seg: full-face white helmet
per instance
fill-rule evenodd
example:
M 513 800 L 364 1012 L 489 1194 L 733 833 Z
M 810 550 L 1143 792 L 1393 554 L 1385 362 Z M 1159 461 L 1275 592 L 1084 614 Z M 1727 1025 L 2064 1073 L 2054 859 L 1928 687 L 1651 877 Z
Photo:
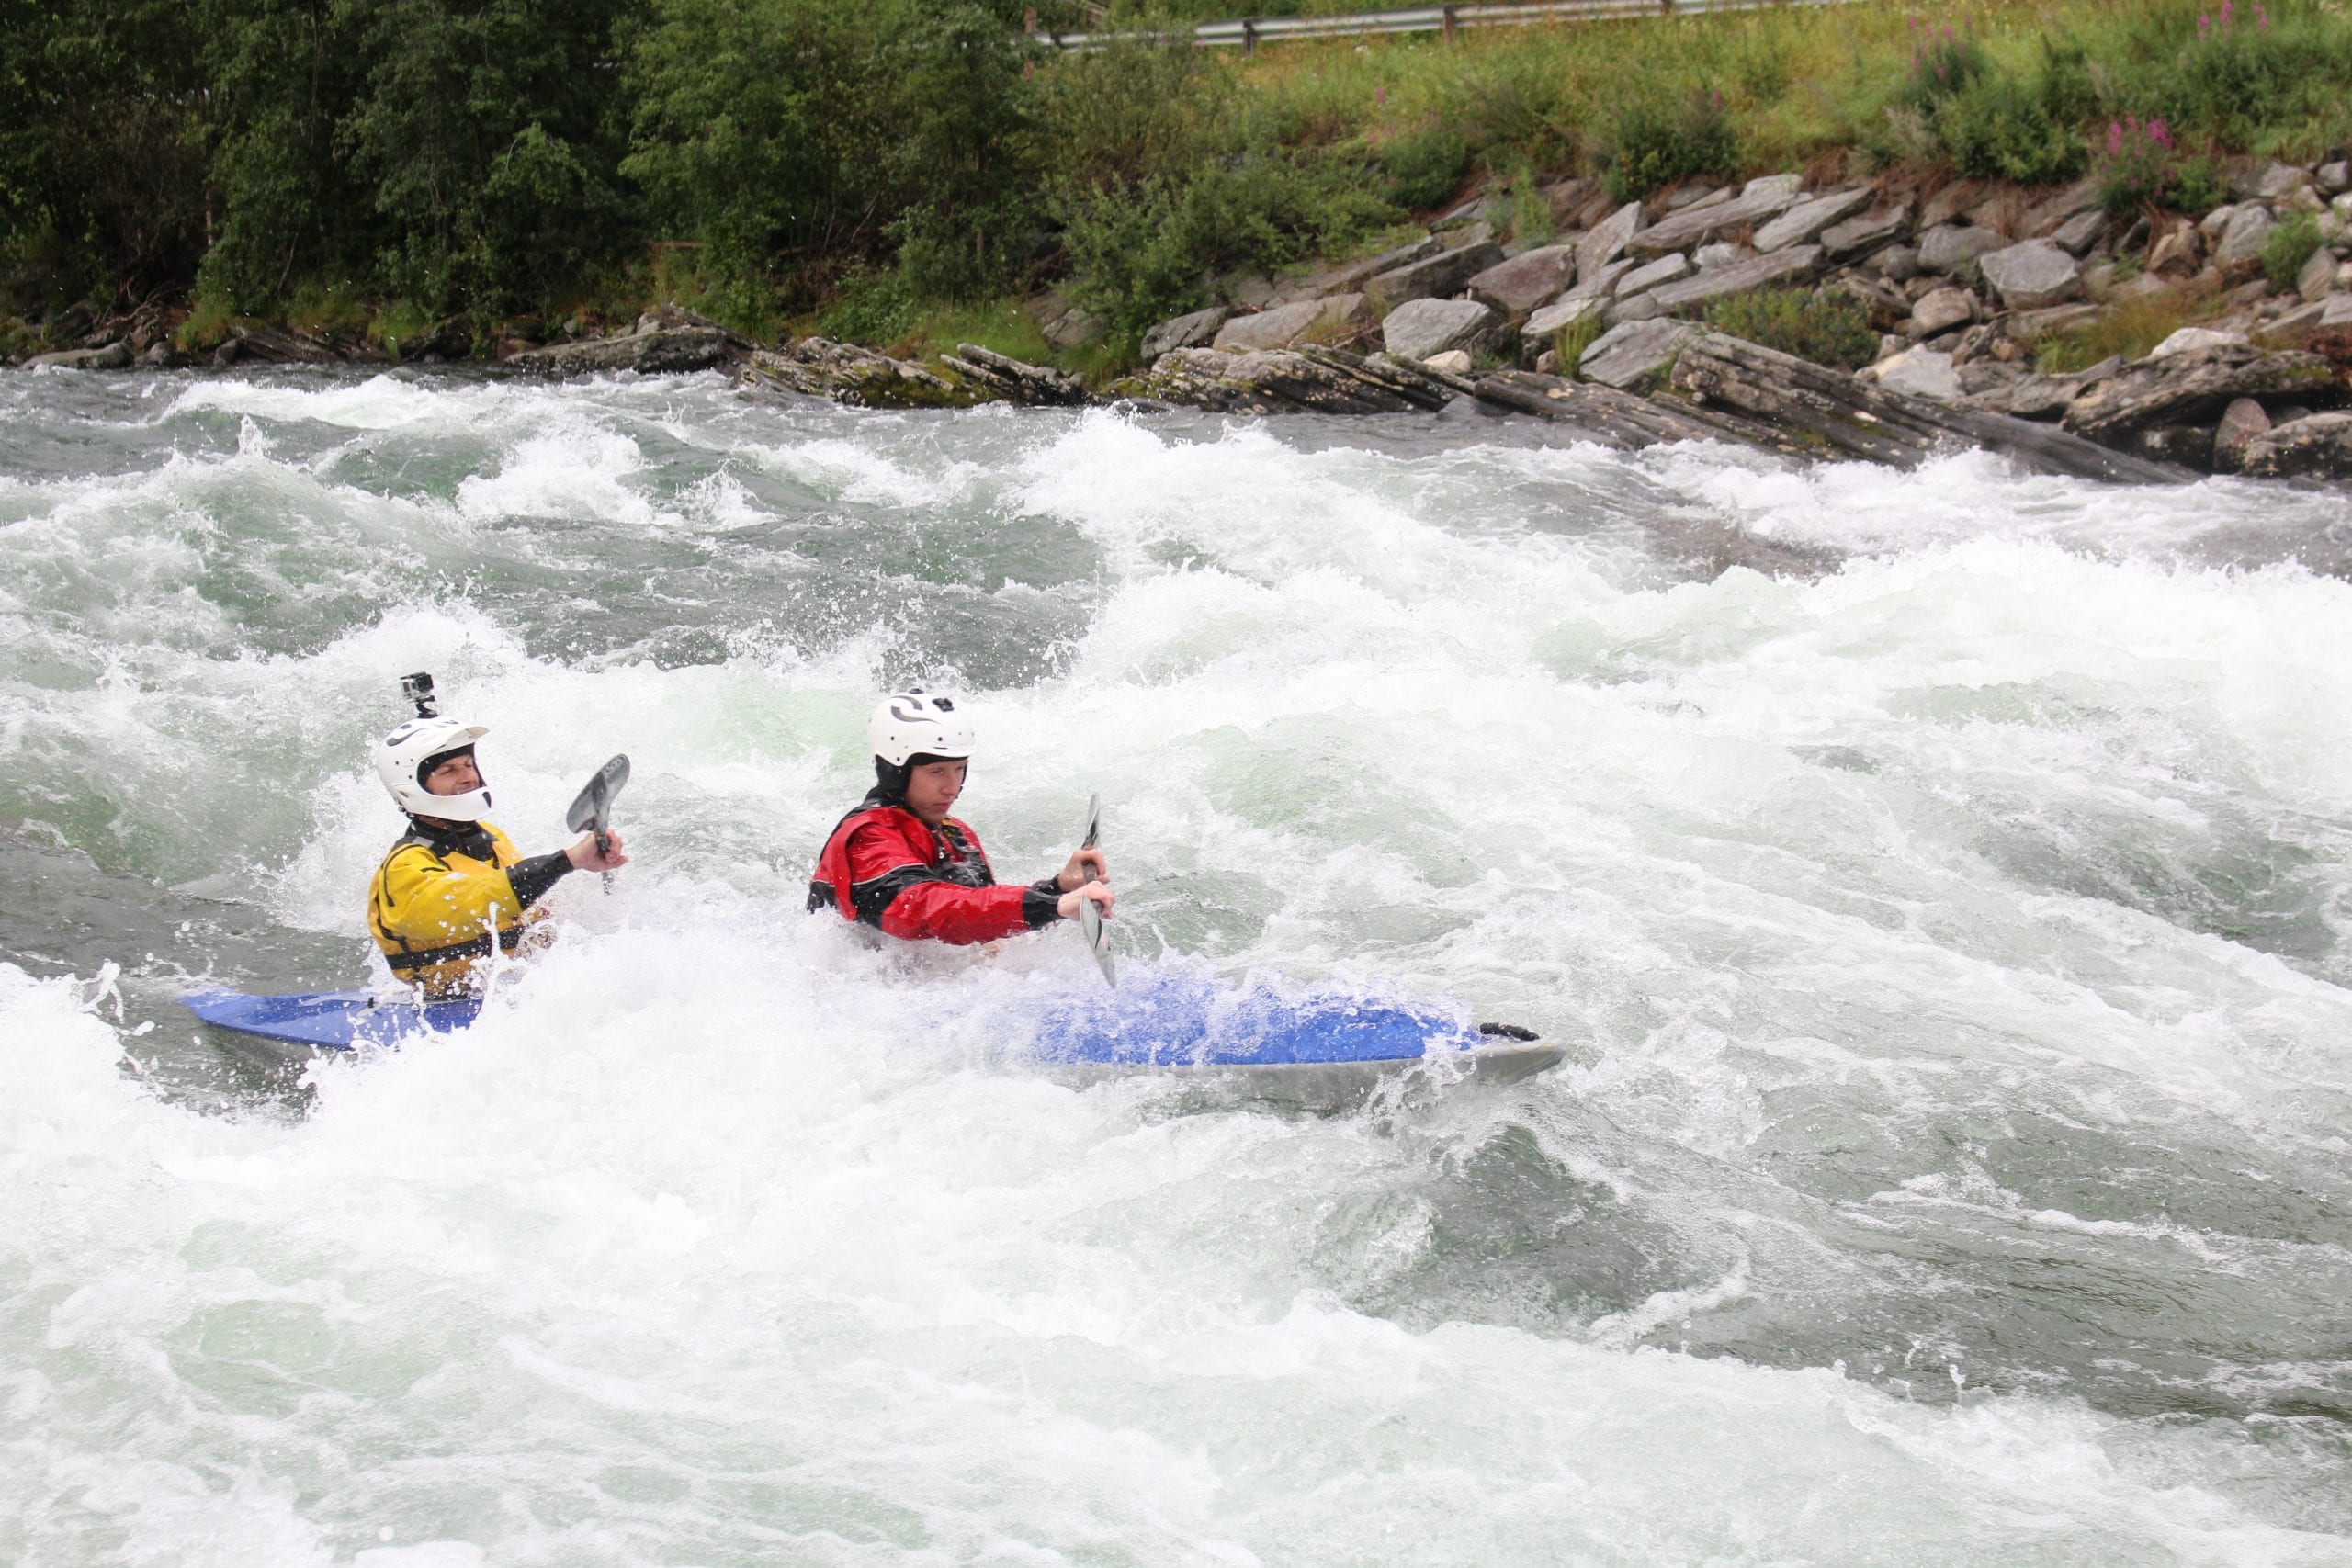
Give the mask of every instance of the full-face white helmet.
M 968 716 L 961 710 L 957 699 L 948 694 L 927 694 L 918 688 L 890 694 L 876 707 L 869 724 L 869 744 L 874 756 L 895 768 L 904 768 L 910 758 L 920 753 L 944 759 L 968 759 L 976 748 L 976 732 Z
M 371 750 L 379 778 L 397 805 L 413 816 L 424 816 L 454 821 L 479 821 L 491 810 L 492 799 L 487 786 L 453 795 L 435 795 L 424 787 L 424 780 L 431 766 L 452 752 L 469 750 L 487 728 L 440 716 L 422 716 L 403 722 Z

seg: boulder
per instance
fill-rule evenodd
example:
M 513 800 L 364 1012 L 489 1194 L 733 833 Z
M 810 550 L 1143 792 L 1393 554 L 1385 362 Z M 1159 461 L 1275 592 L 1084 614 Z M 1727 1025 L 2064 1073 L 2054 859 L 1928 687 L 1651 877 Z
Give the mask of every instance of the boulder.
M 2352 162 L 2338 159 L 2320 165 L 2315 173 L 2318 187 L 2325 195 L 2334 197 L 2352 188 Z
M 1162 322 L 1151 329 L 1142 340 L 1141 350 L 1146 360 L 1154 360 L 1175 348 L 1204 346 L 1213 342 L 1216 333 L 1234 313 L 1228 306 L 1212 306 Z
M 1714 299 L 1771 285 L 1795 281 L 1810 275 L 1820 264 L 1822 254 L 1818 245 L 1801 245 L 1758 256 L 1654 288 L 1642 298 L 1654 300 L 1662 312 L 1670 313 L 1691 310 Z
M 2248 447 L 2254 438 L 2271 430 L 2271 421 L 2260 403 L 2249 397 L 2233 400 L 2225 410 L 2213 434 L 2211 466 L 2215 472 L 2233 473 L 2242 470 Z
M 132 365 L 134 356 L 129 341 L 119 341 L 100 347 L 59 351 L 32 356 L 23 362 L 26 368 L 48 367 L 78 370 L 96 370 L 127 368 Z
M 2302 167 L 2269 160 L 2244 171 L 2230 181 L 2231 194 L 2241 202 L 2275 202 L 2287 197 L 2300 187 L 2312 183 L 2312 175 Z
M 1471 299 L 1509 318 L 1522 317 L 1560 294 L 1575 281 L 1577 269 L 1577 246 L 1555 244 L 1529 249 L 1470 277 L 1466 288 Z
M 1932 290 L 1915 303 L 1907 332 L 1913 338 L 1922 339 L 1932 337 L 1974 320 L 1977 312 L 1977 298 L 1968 289 L 1957 287 L 1946 287 Z
M 2211 431 L 2197 424 L 2168 423 L 2146 427 L 2137 432 L 2131 441 L 2131 450 L 2150 460 L 2205 471 L 2210 464 L 2213 439 Z
M 1611 302 L 1605 310 L 1603 318 L 1611 326 L 1623 322 L 1652 320 L 1666 313 L 1653 293 L 1646 292 L 1627 298 L 1621 298 Z
M 1730 199 L 1737 192 L 1732 186 L 1712 187 L 1702 185 L 1685 185 L 1667 194 L 1665 210 L 1673 213 L 1714 205 Z
M 2352 294 L 2335 292 L 2318 303 L 2305 305 L 2290 311 L 2263 330 L 2260 335 L 2265 344 L 2278 346 L 2302 346 L 2316 340 L 2337 339 L 2352 343 Z
M 2057 227 L 2048 237 L 2071 254 L 2078 258 L 2089 252 L 2107 231 L 2108 220 L 2103 212 L 2094 209 L 2074 215 Z
M 1577 218 L 1591 201 L 1600 188 L 1600 181 L 1588 177 L 1575 177 L 1539 186 L 1538 193 L 1556 223 L 1573 226 Z
M 2178 328 L 2151 350 L 2146 358 L 2151 363 L 2208 349 L 2245 345 L 2248 341 L 2247 334 L 2242 332 L 2192 327 Z
M 1700 330 L 1686 323 L 1664 320 L 1621 323 L 1605 333 L 1586 349 L 1578 364 L 1578 377 L 1623 390 L 1642 390 L 1659 380 L 1671 367 L 1683 346 L 1698 335 Z
M 1607 303 L 1598 296 L 1570 296 L 1534 312 L 1521 326 L 1522 353 L 1532 350 L 1539 352 L 1550 347 L 1552 339 L 1561 330 L 1589 317 L 1599 318 Z
M 1392 357 L 1423 362 L 1439 354 L 1474 344 L 1498 325 L 1498 312 L 1476 299 L 1419 299 L 1407 301 L 1392 310 L 1381 324 L 1385 348 Z
M 1795 199 L 1802 194 L 1804 177 L 1799 173 L 1781 173 L 1752 178 L 1741 188 L 1741 198 L 1763 196 Z
M 1308 279 L 1316 295 L 1360 291 L 1369 278 L 1433 256 L 1450 248 L 1444 239 L 1432 235 L 1369 256 L 1362 257 L 1324 269 Z
M 1676 281 L 1689 276 L 1695 270 L 1688 258 L 1678 252 L 1632 268 L 1618 280 L 1615 294 L 1620 300 L 1626 299 L 1654 288 Z
M 2081 179 L 2030 208 L 2020 220 L 2019 230 L 2029 237 L 2056 238 L 2063 226 L 2098 208 L 2101 198 L 2100 182 L 2095 175 Z
M 304 332 L 239 322 L 230 327 L 231 338 L 239 344 L 237 358 L 279 364 L 330 364 L 340 358 L 325 341 Z
M 966 383 L 989 390 L 1006 402 L 1031 407 L 1081 407 L 1091 400 L 1078 378 L 1052 369 L 1018 361 L 976 344 L 959 343 L 956 355 L 944 356 L 943 363 L 958 374 Z
M 1909 211 L 1907 203 L 1876 209 L 1827 227 L 1818 238 L 1827 254 L 1838 258 L 1860 254 L 1901 238 L 1909 231 Z
M 1615 261 L 1632 239 L 1643 228 L 1645 220 L 1641 203 L 1629 201 L 1593 228 L 1578 245 L 1577 272 L 1579 286 L 1597 278 L 1602 268 Z
M 2335 379 L 2330 364 L 2319 355 L 2301 351 L 2267 352 L 2243 343 L 2222 343 L 2139 361 L 2072 401 L 2063 421 L 2067 430 L 2109 446 L 2124 446 L 2140 431 L 2167 424 L 2211 425 L 2234 398 L 2293 394 L 2320 403 L 2336 401 Z
M 1899 291 L 1884 281 L 1859 272 L 1848 272 L 1826 286 L 1831 290 L 1860 301 L 1869 311 L 1873 327 L 1883 333 L 1899 326 L 1909 320 L 1913 310 L 1912 303 Z
M 1697 247 L 1690 255 L 1697 270 L 1706 270 L 1728 266 L 1752 256 L 1756 254 L 1752 249 L 1731 242 L 1714 242 Z M 1621 284 L 1621 295 L 1624 289 Z
M 1919 238 L 1919 265 L 1924 270 L 1952 276 L 1964 276 L 1981 255 L 2003 247 L 2006 242 L 1996 231 L 1947 223 L 1927 230 Z
M 1758 253 L 1768 253 L 1793 244 L 1814 242 L 1826 231 L 1868 204 L 1873 192 L 1865 187 L 1852 190 L 1826 193 L 1803 200 L 1756 230 L 1753 243 Z
M 1888 390 L 1946 403 L 1959 403 L 1963 396 L 1963 388 L 1950 354 L 1916 347 L 1870 366 L 1858 374 Z
M 2037 310 L 2015 312 L 2005 318 L 2002 325 L 2007 335 L 2016 343 L 2030 346 L 2043 338 L 2086 325 L 2105 314 L 2100 307 L 2091 303 L 2071 303 Z
M 2268 210 L 2257 205 L 2250 204 L 2236 209 L 2222 231 L 2213 254 L 2215 262 L 2227 280 L 2234 281 L 2253 275 L 2260 270 L 2262 251 L 2277 223 Z
M 2075 256 L 2051 240 L 2030 240 L 1980 256 L 1978 265 L 1986 284 L 2011 310 L 2037 310 L 2064 302 L 2080 293 L 2081 280 Z
M 2197 228 L 2184 224 L 2158 237 L 2149 251 L 2146 262 L 2146 272 L 2151 275 L 2177 277 L 2193 276 L 2201 265 L 2205 240 Z
M 1903 284 L 1917 276 L 1921 269 L 1919 253 L 1916 247 L 1906 244 L 1895 244 L 1881 249 L 1871 260 L 1870 265 L 1891 283 Z
M 2333 290 L 2336 280 L 2337 265 L 2335 256 L 2324 246 L 2313 250 L 2298 274 L 2295 283 L 2296 290 L 2305 303 L 2320 301 Z
M 1795 205 L 1796 194 L 1775 186 L 1724 201 L 1676 213 L 1631 237 L 1625 248 L 1638 257 L 1657 256 L 1672 251 L 1688 251 L 1716 236 L 1766 222 Z
M 1466 377 L 1473 371 L 1474 364 L 1471 355 L 1464 349 L 1453 349 L 1429 356 L 1424 362 L 1424 368 L 1433 373 Z
M 1215 349 L 1236 352 L 1287 347 L 1306 341 L 1327 341 L 1348 334 L 1368 321 L 1370 312 L 1363 294 L 1345 294 L 1323 299 L 1299 301 L 1250 315 L 1235 316 L 1219 328 L 1213 340 Z
M 1048 344 L 1058 349 L 1075 349 L 1101 341 L 1107 333 L 1100 321 L 1090 312 L 1069 301 L 1057 292 L 1048 292 L 1032 302 L 1029 312 Z
M 2249 440 L 2244 455 L 2242 472 L 2254 477 L 2305 477 L 2352 479 L 2352 412 L 2312 414 L 2278 424 Z
M 1414 299 L 1452 296 L 1461 291 L 1471 278 L 1505 260 L 1499 246 L 1486 241 L 1441 253 L 1375 276 L 1366 280 L 1363 292 L 1378 306 L 1387 309 Z
M 1983 203 L 1988 187 L 1979 181 L 1960 181 L 1941 186 L 1925 199 L 1918 220 L 1922 231 L 1945 225 Z

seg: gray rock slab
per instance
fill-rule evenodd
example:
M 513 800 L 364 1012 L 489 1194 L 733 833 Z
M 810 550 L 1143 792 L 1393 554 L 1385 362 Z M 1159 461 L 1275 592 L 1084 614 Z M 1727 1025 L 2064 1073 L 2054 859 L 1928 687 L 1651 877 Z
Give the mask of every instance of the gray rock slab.
M 1826 231 L 1868 204 L 1873 193 L 1866 187 L 1845 191 L 1826 193 L 1803 200 L 1756 230 L 1753 245 L 1758 253 L 1769 253 L 1790 245 L 1815 241 Z
M 1773 187 L 1703 208 L 1695 208 L 1672 215 L 1631 237 L 1625 248 L 1635 256 L 1657 256 L 1671 251 L 1687 251 L 1716 236 L 1767 222 L 1796 204 L 1796 193 Z
M 1619 279 L 1615 291 L 1616 298 L 1622 300 L 1691 275 L 1695 270 L 1690 260 L 1679 253 L 1674 253 L 1632 268 Z
M 1895 244 L 1881 249 L 1868 264 L 1892 283 L 1901 284 L 1917 276 L 1921 269 L 1918 250 L 1914 245 Z
M 1401 303 L 1385 317 L 1382 324 L 1384 348 L 1391 356 L 1419 361 L 1475 343 L 1498 324 L 1498 313 L 1486 304 L 1474 299 L 1442 299 L 1425 298 Z
M 1438 254 L 1448 248 L 1443 239 L 1432 235 L 1368 256 L 1358 258 L 1322 270 L 1312 276 L 1317 294 L 1359 291 L 1365 281 L 1375 276 L 1399 268 Z
M 1651 299 L 1665 312 L 1685 311 L 1724 297 L 1808 276 L 1821 263 L 1822 252 L 1817 245 L 1794 246 L 1709 271 L 1653 289 L 1641 298 Z
M 2073 254 L 2049 239 L 2030 240 L 1982 255 L 1977 264 L 1985 282 L 2006 306 L 2013 310 L 2040 310 L 2069 300 L 2080 293 L 2081 280 L 2077 263 Z
M 1978 301 L 1970 290 L 1956 286 L 1934 289 L 1916 302 L 1907 332 L 1915 338 L 1929 338 L 1975 320 Z
M 2270 160 L 2245 171 L 2231 181 L 2231 194 L 2241 201 L 2275 202 L 2289 196 L 2299 187 L 2312 183 L 2312 175 L 2303 167 Z
M 1302 342 L 1340 336 L 1368 315 L 1365 295 L 1352 293 L 1279 306 L 1256 314 L 1231 318 L 1218 330 L 1212 343 L 1216 349 L 1235 352 L 1284 348 Z
M 1917 346 L 1867 367 L 1857 374 L 1886 389 L 1946 403 L 1958 403 L 1963 399 L 1964 388 L 1950 355 Z
M 1560 294 L 1576 280 L 1578 251 L 1575 245 L 1555 244 L 1528 250 L 1470 276 L 1466 287 L 1472 299 L 1508 317 L 1521 317 Z
M 1653 292 L 1645 293 L 1611 301 L 1604 310 L 1603 320 L 1611 326 L 1623 322 L 1649 321 L 1665 313 Z
M 1161 355 L 1177 348 L 1204 346 L 1213 343 L 1217 332 L 1234 313 L 1229 307 L 1213 306 L 1161 322 L 1150 330 L 1142 340 L 1141 350 L 1146 360 L 1155 360 Z
M 1758 196 L 1784 197 L 1794 199 L 1802 194 L 1804 183 L 1802 174 L 1781 173 L 1752 178 L 1741 189 L 1741 198 Z
M 2249 337 L 2245 332 L 2188 327 L 2177 330 L 2155 346 L 2146 357 L 2148 361 L 2158 361 L 2215 348 L 2245 346 Z
M 2100 202 L 2100 184 L 2097 176 L 2086 176 L 2030 208 L 2021 219 L 2020 229 L 2029 237 L 2054 237 L 2061 227 L 2085 213 L 2096 209 Z
M 1634 202 L 1623 205 L 1591 230 L 1578 246 L 1577 273 L 1579 284 L 1594 279 L 1604 266 L 1613 262 L 1623 251 L 1633 237 L 1642 230 L 1645 220 L 1640 203 Z
M 1944 223 L 1927 231 L 1919 238 L 1919 264 L 1923 270 L 1954 276 L 1964 274 L 1982 255 L 2003 247 L 2007 243 L 1994 230 Z
M 1905 204 L 1873 210 L 1832 225 L 1822 231 L 1819 239 L 1828 255 L 1840 259 L 1870 251 L 1903 237 L 1908 231 L 1910 217 L 1908 204 Z
M 2315 173 L 2318 187 L 2325 195 L 2333 197 L 2352 188 L 2352 162 L 2337 160 L 2319 166 Z
M 1550 340 L 1562 329 L 1589 317 L 1598 318 L 1605 309 L 1606 301 L 1600 297 L 1588 295 L 1565 299 L 1546 306 L 1531 315 L 1521 328 L 1521 342 L 1527 347 L 1540 350 L 1550 345 Z
M 1724 267 L 1753 256 L 1756 253 L 1751 248 L 1729 242 L 1715 242 L 1700 246 L 1690 254 L 1697 270 Z
M 132 365 L 134 356 L 129 341 L 121 341 L 96 348 L 59 351 L 32 356 L 24 362 L 25 368 L 48 367 L 80 370 L 128 368 Z
M 2109 221 L 2104 213 L 2096 209 L 2073 215 L 2053 230 L 2047 238 L 2077 258 L 2087 253 L 2105 233 Z
M 1368 278 L 1363 290 L 1379 306 L 1389 308 L 1414 299 L 1452 296 L 1461 291 L 1472 277 L 1505 260 L 1499 247 L 1489 241 L 1447 251 Z
M 1685 344 L 1696 337 L 1701 330 L 1687 323 L 1663 320 L 1623 323 L 1611 329 L 1587 348 L 1578 364 L 1578 377 L 1624 390 L 1640 390 L 1662 379 Z
M 2208 428 L 2232 400 L 2241 397 L 2293 397 L 2334 400 L 2337 395 L 2335 374 L 2327 361 L 2317 355 L 2297 351 L 2267 352 L 2241 343 L 2201 347 L 2138 362 L 2073 401 L 2064 422 L 2074 433 L 2114 446 L 2123 446 L 2142 431 L 2174 423 Z
M 2238 208 L 2222 231 L 2213 258 L 2227 278 L 2233 274 L 2244 274 L 2258 268 L 2262 251 L 2277 223 L 2268 209 L 2250 203 Z
M 2328 295 L 2335 286 L 2337 268 L 2336 257 L 2324 246 L 2313 250 L 2298 274 L 2295 283 L 2297 292 L 2306 303 L 2317 302 Z

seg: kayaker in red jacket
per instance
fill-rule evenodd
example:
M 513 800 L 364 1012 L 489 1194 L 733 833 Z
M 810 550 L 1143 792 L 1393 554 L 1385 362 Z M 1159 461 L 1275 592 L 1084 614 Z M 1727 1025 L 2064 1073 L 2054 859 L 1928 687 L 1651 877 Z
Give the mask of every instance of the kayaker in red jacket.
M 831 833 L 812 874 L 808 909 L 831 909 L 897 938 L 967 944 L 988 942 L 1076 917 L 1080 901 L 1093 901 L 1107 917 L 1115 902 L 1103 854 L 1091 846 L 1075 852 L 1057 874 L 1024 886 L 1000 886 L 976 832 L 947 813 L 963 790 L 975 744 L 975 729 L 952 695 L 928 695 L 918 689 L 892 694 L 878 706 L 868 727 L 877 784 Z

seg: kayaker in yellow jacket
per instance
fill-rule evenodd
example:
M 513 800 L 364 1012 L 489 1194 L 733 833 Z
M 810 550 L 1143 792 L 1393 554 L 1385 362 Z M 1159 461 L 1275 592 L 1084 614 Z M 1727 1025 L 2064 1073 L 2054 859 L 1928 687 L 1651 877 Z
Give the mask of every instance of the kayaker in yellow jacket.
M 547 913 L 539 902 L 560 878 L 575 869 L 608 871 L 627 863 L 619 831 L 607 829 L 602 850 L 594 834 L 584 834 L 565 850 L 526 859 L 503 831 L 484 818 L 492 802 L 475 758 L 475 743 L 487 729 L 439 716 L 433 707 L 430 677 L 411 677 L 420 716 L 400 726 L 372 749 L 379 776 L 409 819 L 409 829 L 390 849 L 376 872 L 368 896 L 368 924 L 395 977 L 417 985 L 430 1000 L 469 995 L 478 988 L 477 966 L 495 949 L 519 954 L 545 945 L 553 933 L 535 930 Z

